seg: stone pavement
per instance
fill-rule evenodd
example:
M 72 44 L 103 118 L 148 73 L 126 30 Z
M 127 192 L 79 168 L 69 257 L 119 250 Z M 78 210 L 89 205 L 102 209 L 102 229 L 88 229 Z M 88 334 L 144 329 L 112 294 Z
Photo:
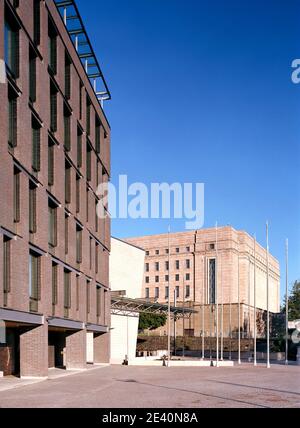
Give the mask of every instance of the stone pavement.
M 300 407 L 300 367 L 274 365 L 268 371 L 263 364 L 255 368 L 247 363 L 241 366 L 216 368 L 212 367 L 170 367 L 153 367 L 113 366 L 90 370 L 71 376 L 47 380 L 10 391 L 0 392 L 0 407 L 26 407 L 107 408 L 170 408 L 241 407 L 260 407 L 264 408 L 273 407 Z

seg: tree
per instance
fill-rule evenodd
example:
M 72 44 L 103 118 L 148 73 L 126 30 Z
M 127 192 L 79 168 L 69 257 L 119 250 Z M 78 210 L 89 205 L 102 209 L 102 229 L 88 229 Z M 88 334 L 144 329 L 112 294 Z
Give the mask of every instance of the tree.
M 142 330 L 154 330 L 165 325 L 167 321 L 167 319 L 166 315 L 160 315 L 144 313 L 141 313 L 139 319 L 139 329 Z
M 292 320 L 300 319 L 300 282 L 299 280 L 294 283 L 291 294 L 290 295 L 288 300 L 289 304 L 289 309 L 288 313 L 289 321 L 294 321 Z M 282 308 L 282 312 L 285 313 L 286 309 L 286 305 L 284 304 Z

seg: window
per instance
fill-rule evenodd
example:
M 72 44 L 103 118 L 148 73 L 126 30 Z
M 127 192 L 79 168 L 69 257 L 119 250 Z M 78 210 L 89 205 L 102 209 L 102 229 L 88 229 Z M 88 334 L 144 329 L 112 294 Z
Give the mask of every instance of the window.
M 90 313 L 90 283 L 89 279 L 86 283 L 86 300 L 87 318 Z
M 53 84 L 51 84 L 50 87 L 50 129 L 53 133 L 57 132 L 57 90 Z
M 79 264 L 83 263 L 82 262 L 82 227 L 78 225 L 76 225 L 76 262 Z
M 29 285 L 30 307 L 30 312 L 38 312 L 38 303 L 41 299 L 41 257 L 34 253 L 30 251 L 29 274 Z
M 3 282 L 4 302 L 4 306 L 7 307 L 8 301 L 8 294 L 10 293 L 11 289 L 11 240 L 5 236 L 3 238 Z
M 89 198 L 90 192 L 88 187 L 86 187 L 86 221 L 89 222 Z
M 87 172 L 86 170 L 87 181 L 91 181 L 91 173 L 92 175 L 91 167 L 92 149 L 92 148 L 90 144 L 91 143 L 87 143 L 87 150 L 86 167 Z
M 77 166 L 79 169 L 82 168 L 82 132 L 78 126 L 77 135 Z
M 176 298 L 178 299 L 180 296 L 180 287 L 178 286 L 177 285 L 175 290 L 176 294 Z
M 189 281 L 190 281 L 190 274 L 186 274 L 186 280 Z
M 81 179 L 80 175 L 77 174 L 76 177 L 76 213 L 78 214 L 80 211 L 80 195 Z
M 66 212 L 65 217 L 65 255 L 67 255 L 69 251 L 69 216 Z
M 145 281 L 148 285 L 150 281 L 150 278 L 147 276 L 146 278 L 145 276 Z
M 5 19 L 5 37 L 4 41 L 5 45 L 5 62 L 12 77 L 16 79 L 19 77 L 19 30 L 16 24 L 11 20 Z
M 71 149 L 71 115 L 69 110 L 68 110 L 65 105 L 64 110 L 64 147 L 67 152 L 69 152 Z
M 168 272 L 169 268 L 169 261 L 166 261 L 165 264 L 165 270 L 167 270 Z
M 52 305 L 53 311 L 52 310 L 53 317 L 55 314 L 55 307 L 58 303 L 58 266 L 56 263 L 52 263 Z
M 49 138 L 48 143 L 48 184 L 50 187 L 54 185 L 54 178 L 55 158 L 55 145 Z
M 15 94 L 12 90 L 9 89 L 8 94 L 8 144 L 10 148 L 13 148 L 17 146 L 17 98 Z
M 65 269 L 64 270 L 64 314 L 65 318 L 68 318 L 69 316 L 69 311 L 71 308 L 71 273 L 69 270 Z
M 71 165 L 66 160 L 65 165 L 65 202 L 66 204 L 70 204 L 71 202 Z
M 40 43 L 40 0 L 34 0 L 33 7 L 34 8 L 33 13 L 34 34 L 34 43 L 37 45 L 41 44 Z
M 48 32 L 49 52 L 49 66 L 51 70 L 54 75 L 57 73 L 57 34 L 53 24 L 49 18 L 48 28 Z
M 48 203 L 49 219 L 49 234 L 48 241 L 49 239 L 49 244 L 52 248 L 57 246 L 57 205 L 52 202 L 53 201 L 49 199 Z
M 91 101 L 87 94 L 86 103 L 86 131 L 88 136 L 90 136 L 91 128 Z
M 185 296 L 186 298 L 190 298 L 190 286 L 188 285 L 186 285 L 186 292 Z
M 155 265 L 155 270 L 158 271 L 159 271 L 159 262 L 156 262 Z
M 76 309 L 77 313 L 79 311 L 80 301 L 80 276 L 78 275 L 76 275 Z
M 97 153 L 100 154 L 101 146 L 101 123 L 96 113 L 95 128 L 95 145 Z
M 148 299 L 150 298 L 150 290 L 151 289 L 147 288 L 145 290 L 145 298 Z
M 149 273 L 150 268 L 149 263 L 146 263 L 145 269 L 147 273 L 148 271 Z
M 181 275 L 177 274 L 175 276 L 175 281 L 178 282 L 180 281 L 180 276 Z
M 175 266 L 176 270 L 179 270 L 180 268 L 180 263 L 178 260 L 175 262 Z
M 176 253 L 179 253 L 180 251 L 180 249 L 178 248 L 176 248 Z
M 97 209 L 98 207 L 98 201 L 99 200 L 95 199 L 95 230 L 97 234 L 98 232 L 98 228 L 99 222 Z
M 155 299 L 159 299 L 160 291 L 159 287 L 155 287 Z
M 210 250 L 214 250 L 215 248 L 215 244 L 210 244 L 209 246 Z
M 71 60 L 68 54 L 66 52 L 65 55 L 65 96 L 68 101 L 71 97 Z
M 165 275 L 165 282 L 168 282 L 169 280 L 169 275 Z
M 190 265 L 190 261 L 188 258 L 186 261 L 186 269 L 190 269 L 191 263 Z
M 189 252 L 190 252 L 190 247 L 186 247 L 186 251 Z
M 100 244 L 96 243 L 95 248 L 95 270 L 96 274 L 98 274 L 99 268 L 99 245 Z
M 36 208 L 37 189 L 36 185 L 32 182 L 30 180 L 29 187 L 29 230 L 31 234 L 32 234 L 36 233 L 37 229 Z
M 40 159 L 41 157 L 41 128 L 39 123 L 32 117 L 32 167 L 35 173 L 40 171 L 41 163 Z
M 169 254 L 169 249 L 166 249 L 165 252 L 167 254 Z
M 159 276 L 155 276 L 155 282 L 158 283 L 159 283 Z
M 13 199 L 14 219 L 14 223 L 19 223 L 20 221 L 20 180 L 21 174 L 20 170 L 15 167 L 14 169 L 14 173 L 13 192 Z
M 167 287 L 169 286 L 165 287 L 165 298 L 168 299 L 169 297 L 169 287 Z
M 101 316 L 101 306 L 102 298 L 101 300 L 102 290 L 100 286 L 97 286 L 97 314 L 98 320 Z
M 82 98 L 83 84 L 81 80 L 79 83 L 79 115 L 81 121 L 82 118 Z
M 159 250 L 156 250 L 155 253 L 157 255 L 161 254 L 160 253 Z
M 216 302 L 215 296 L 216 286 L 216 263 L 215 259 L 210 259 L 209 262 L 209 303 L 211 304 L 215 304 Z
M 29 52 L 29 99 L 33 104 L 36 100 L 36 56 L 32 49 L 30 47 Z

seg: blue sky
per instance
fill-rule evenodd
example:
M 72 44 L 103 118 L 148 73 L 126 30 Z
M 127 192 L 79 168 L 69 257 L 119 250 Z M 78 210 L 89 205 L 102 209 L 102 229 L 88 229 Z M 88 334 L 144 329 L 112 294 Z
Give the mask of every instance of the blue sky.
M 205 227 L 213 226 L 217 220 L 220 225 L 230 224 L 236 228 L 256 234 L 260 243 L 265 244 L 265 220 L 270 220 L 270 250 L 281 262 L 283 287 L 285 274 L 284 249 L 286 237 L 290 242 L 290 282 L 300 277 L 300 86 L 291 82 L 291 62 L 300 55 L 299 1 L 258 0 L 110 0 L 76 0 L 112 93 L 112 100 L 104 106 L 112 128 L 112 182 L 117 183 L 119 174 L 127 174 L 130 182 L 180 182 L 205 183 Z M 113 220 L 112 232 L 115 236 L 122 237 L 167 232 L 168 220 Z M 172 231 L 184 230 L 184 220 L 171 221 Z

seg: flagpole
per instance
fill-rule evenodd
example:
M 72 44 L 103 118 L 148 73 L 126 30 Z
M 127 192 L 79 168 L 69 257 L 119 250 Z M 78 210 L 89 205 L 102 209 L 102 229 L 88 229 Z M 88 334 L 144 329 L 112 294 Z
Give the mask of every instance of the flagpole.
M 266 231 L 267 249 L 267 368 L 270 368 L 270 320 L 269 301 L 269 224 L 267 221 L 266 227 Z
M 254 366 L 257 366 L 257 327 L 256 312 L 257 314 L 256 301 L 256 234 L 254 237 Z
M 168 367 L 170 367 L 171 353 L 171 302 L 170 283 L 170 225 L 168 228 L 168 265 L 169 269 L 168 274 Z
M 203 279 L 202 298 L 202 339 L 202 360 L 206 359 L 205 358 L 205 335 L 204 331 L 205 327 L 205 318 L 204 314 L 205 308 L 205 258 L 203 255 Z
M 239 253 L 238 255 L 238 363 L 240 366 L 241 362 L 241 323 L 240 314 L 241 316 L 240 299 L 240 268 L 239 264 L 240 260 Z
M 217 338 L 216 345 L 216 367 L 220 366 L 219 365 L 219 313 L 218 292 L 218 223 L 216 223 L 216 259 L 215 266 L 216 264 L 215 275 L 215 289 L 216 309 L 216 340 Z
M 174 312 L 174 356 L 176 356 L 176 316 Z M 176 287 L 174 290 L 174 308 L 178 307 L 177 306 L 177 302 Z
M 223 357 L 224 351 L 223 353 L 224 345 L 224 336 L 223 332 L 224 322 L 224 314 L 223 295 L 223 291 L 222 274 L 222 270 L 220 267 L 220 275 L 221 301 L 221 361 L 223 361 Z M 220 260 L 220 266 L 221 264 L 221 258 Z
M 285 344 L 286 351 L 285 349 L 286 357 L 285 364 L 287 365 L 289 364 L 288 357 L 288 333 L 289 313 L 289 308 L 288 289 L 288 266 L 289 246 L 289 241 L 287 238 L 286 243 L 286 346 Z

